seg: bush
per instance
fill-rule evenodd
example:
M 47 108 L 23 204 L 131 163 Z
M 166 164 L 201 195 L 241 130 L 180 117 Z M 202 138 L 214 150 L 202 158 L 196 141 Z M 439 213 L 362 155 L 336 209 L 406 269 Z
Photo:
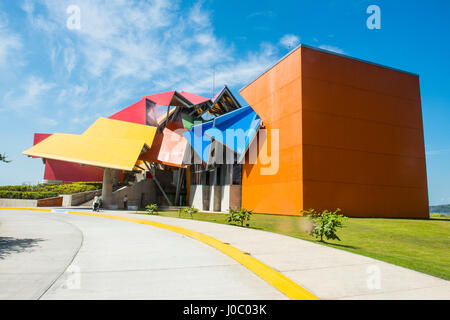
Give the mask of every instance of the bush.
M 243 208 L 240 210 L 235 210 L 231 208 L 230 207 L 228 215 L 227 216 L 227 222 L 230 224 L 240 224 L 242 227 L 244 224 L 244 222 L 249 221 L 251 217 L 252 211 L 247 209 Z M 247 225 L 248 227 L 248 222 Z
M 197 208 L 191 207 L 185 207 L 187 208 L 183 208 L 180 212 L 185 214 L 189 214 L 191 217 L 192 220 L 193 218 L 193 214 L 198 213 L 199 210 Z
M 97 190 L 102 188 L 102 183 L 100 182 L 75 182 L 71 185 L 82 185 L 94 187 Z
M 0 191 L 6 191 L 29 192 L 50 192 L 60 194 L 71 194 L 101 189 L 101 183 L 75 183 L 71 184 L 41 184 L 34 186 L 0 186 Z
M 41 184 L 34 186 L 27 186 L 23 185 L 15 186 L 0 186 L 0 198 L 19 199 L 40 199 L 49 198 L 57 196 L 61 194 L 71 194 L 89 191 L 97 190 L 101 188 L 102 183 L 86 183 L 78 182 L 71 184 Z
M 27 192 L 15 191 L 10 191 L 0 190 L 0 198 L 9 199 L 29 199 L 36 200 L 50 198 L 57 197 L 59 193 L 51 192 L 33 192 L 25 191 Z
M 147 205 L 145 208 L 146 212 L 148 212 L 150 214 L 154 215 L 158 214 L 158 208 L 157 204 L 150 204 L 152 205 Z
M 343 221 L 347 218 L 340 214 L 337 214 L 342 211 L 339 208 L 334 211 L 322 210 L 308 209 L 310 210 L 302 210 L 301 212 L 309 217 L 313 223 L 313 230 L 309 233 L 319 239 L 322 243 L 325 236 L 327 240 L 337 240 L 341 241 L 337 234 L 337 230 L 343 227 Z
M 18 191 L 23 192 L 28 191 L 32 191 L 32 187 L 28 186 L 0 186 L 0 191 Z
M 73 183 L 75 184 L 55 185 L 39 185 L 34 188 L 37 190 L 44 191 L 50 191 L 57 192 L 60 194 L 71 194 L 89 191 L 98 190 L 99 188 L 94 185 L 92 185 L 81 183 Z

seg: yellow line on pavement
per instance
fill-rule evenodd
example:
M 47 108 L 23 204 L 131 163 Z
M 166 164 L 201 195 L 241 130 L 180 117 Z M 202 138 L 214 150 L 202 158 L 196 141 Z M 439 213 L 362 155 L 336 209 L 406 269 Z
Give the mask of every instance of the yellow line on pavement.
M 319 300 L 316 296 L 300 286 L 296 283 L 280 273 L 253 257 L 245 253 L 234 247 L 214 238 L 198 232 L 184 228 L 158 222 L 142 219 L 118 216 L 107 214 L 99 214 L 86 212 L 68 211 L 67 214 L 72 214 L 97 217 L 106 218 L 137 223 L 151 226 L 175 232 L 200 241 L 222 252 L 238 262 L 256 274 L 291 299 L 296 300 Z M 1 209 L 27 210 L 51 212 L 51 209 L 19 208 L 0 208 Z
M 104 214 L 98 214 L 83 212 L 68 211 L 69 214 L 74 214 L 107 218 L 118 220 L 138 223 L 160 228 L 182 234 L 202 242 L 222 252 L 235 260 L 269 283 L 274 287 L 291 299 L 296 300 L 318 300 L 317 297 L 288 278 L 251 256 L 230 245 L 224 243 L 214 238 L 201 233 L 184 228 L 158 222 L 142 219 L 133 218 Z
M 51 209 L 37 208 L 28 208 L 10 207 L 0 207 L 0 210 L 19 210 L 23 211 L 24 210 L 33 211 L 48 212 L 52 212 L 52 210 Z

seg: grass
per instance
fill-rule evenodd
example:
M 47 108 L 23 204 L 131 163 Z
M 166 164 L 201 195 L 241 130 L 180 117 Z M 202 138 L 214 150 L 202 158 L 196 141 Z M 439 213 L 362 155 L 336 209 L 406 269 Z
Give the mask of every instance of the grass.
M 273 232 L 318 243 L 373 258 L 445 279 L 450 281 L 450 216 L 440 215 L 431 215 L 431 219 L 427 220 L 409 219 L 355 218 L 350 218 L 345 221 L 345 227 L 337 233 L 342 241 L 329 241 L 321 243 L 307 233 L 308 218 L 302 217 L 253 214 L 250 221 L 250 228 Z M 216 213 L 197 213 L 193 215 L 195 220 L 226 224 L 225 214 Z M 159 216 L 188 219 L 192 218 L 188 215 L 176 212 L 159 212 Z

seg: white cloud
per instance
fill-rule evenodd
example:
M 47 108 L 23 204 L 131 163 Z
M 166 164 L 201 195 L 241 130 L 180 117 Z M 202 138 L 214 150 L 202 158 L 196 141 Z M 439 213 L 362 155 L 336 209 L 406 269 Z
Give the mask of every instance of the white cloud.
M 64 62 L 67 72 L 68 70 L 69 75 L 75 67 L 76 65 L 76 61 L 77 59 L 75 51 L 73 48 L 66 48 L 64 51 Z
M 57 25 L 50 20 L 45 18 L 42 14 L 39 14 L 35 13 L 35 1 L 31 0 L 24 0 L 21 5 L 21 9 L 25 12 L 30 23 L 33 27 L 39 30 L 46 32 L 55 32 L 57 28 Z
M 345 54 L 344 50 L 338 47 L 329 45 L 320 45 L 319 48 L 321 48 L 321 49 L 333 52 L 340 54 Z
M 203 10 L 202 7 L 202 1 L 198 1 L 198 2 L 194 4 L 189 13 L 189 21 L 192 23 L 196 24 L 197 26 L 204 27 L 210 25 L 209 13 Z
M 13 32 L 8 26 L 8 21 L 6 16 L 0 12 L 0 68 L 7 66 L 11 66 L 17 58 L 16 54 L 23 46 L 22 40 L 20 36 Z
M 254 12 L 248 15 L 247 18 L 247 19 L 256 18 L 266 18 L 271 19 L 276 17 L 277 15 L 276 13 L 270 10 L 266 11 L 260 11 Z
M 285 34 L 280 40 L 280 44 L 282 45 L 289 50 L 294 48 L 300 43 L 300 39 L 297 35 L 291 34 Z
M 15 110 L 21 112 L 23 108 L 30 107 L 34 107 L 38 106 L 41 101 L 40 100 L 45 94 L 55 86 L 53 83 L 49 83 L 38 77 L 34 76 L 29 76 L 20 88 L 13 89 L 5 94 L 2 102 L 4 109 Z
M 37 122 L 41 125 L 45 127 L 53 127 L 57 125 L 58 125 L 58 121 L 56 119 L 48 117 L 38 117 L 37 120 Z
M 25 1 L 22 7 L 28 15 L 28 20 L 34 31 L 45 40 L 41 52 L 46 52 L 52 67 L 52 82 L 56 83 L 55 91 L 57 98 L 53 100 L 72 117 L 70 121 L 75 124 L 81 124 L 97 115 L 106 116 L 115 112 L 138 100 L 144 95 L 167 90 L 177 89 L 210 96 L 212 87 L 212 69 L 216 69 L 216 91 L 223 85 L 239 87 L 250 81 L 277 59 L 278 50 L 274 45 L 263 44 L 253 52 L 243 53 L 236 50 L 233 44 L 218 36 L 214 30 L 212 13 L 204 9 L 202 0 L 186 8 L 181 6 L 181 1 L 158 0 L 142 1 L 120 0 L 39 0 L 37 1 Z M 69 16 L 66 12 L 67 7 L 74 4 L 80 7 L 80 30 L 69 30 L 66 26 L 66 21 Z M 46 19 L 45 24 L 39 22 L 39 18 Z M 87 110 L 95 111 L 86 117 Z

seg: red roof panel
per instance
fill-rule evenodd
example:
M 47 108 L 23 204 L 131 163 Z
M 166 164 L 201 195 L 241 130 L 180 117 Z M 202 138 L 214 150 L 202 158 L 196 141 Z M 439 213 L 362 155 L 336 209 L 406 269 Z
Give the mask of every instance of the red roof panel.
M 158 93 L 143 97 L 146 98 L 156 103 L 156 106 L 163 105 L 167 106 L 170 105 L 171 102 L 175 93 L 175 91 L 167 91 L 169 92 Z
M 190 93 L 185 91 L 181 91 L 180 94 L 188 100 L 195 105 L 198 104 L 202 103 L 209 100 L 209 98 L 205 98 L 205 97 Z
M 111 119 L 119 120 L 141 124 L 146 124 L 146 99 L 144 98 L 132 105 L 124 109 L 109 117 Z

